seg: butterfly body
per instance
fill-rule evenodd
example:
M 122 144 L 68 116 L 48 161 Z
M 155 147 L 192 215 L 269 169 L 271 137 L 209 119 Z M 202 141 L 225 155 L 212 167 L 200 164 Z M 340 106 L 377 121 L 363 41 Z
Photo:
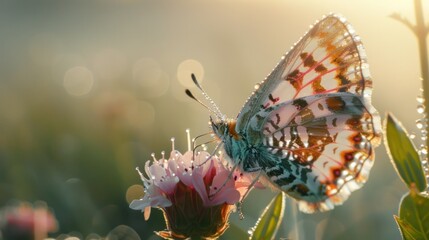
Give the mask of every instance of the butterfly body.
M 359 38 L 351 27 L 343 18 L 336 15 L 329 15 L 315 25 L 281 60 L 275 68 L 258 87 L 245 104 L 235 121 L 223 118 L 212 121 L 211 125 L 215 134 L 222 143 L 226 154 L 230 157 L 232 164 L 238 166 L 243 172 L 260 172 L 262 178 L 298 201 L 302 212 L 312 212 L 329 210 L 345 201 L 353 191 L 361 187 L 366 180 L 370 169 L 373 164 L 374 153 L 373 148 L 380 143 L 380 120 L 377 112 L 372 106 L 370 100 L 372 84 L 367 65 L 365 52 Z

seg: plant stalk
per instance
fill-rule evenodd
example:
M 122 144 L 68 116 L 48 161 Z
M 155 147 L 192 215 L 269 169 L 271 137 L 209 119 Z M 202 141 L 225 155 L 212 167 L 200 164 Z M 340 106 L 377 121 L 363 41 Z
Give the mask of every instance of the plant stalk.
M 415 13 L 416 17 L 416 24 L 414 28 L 414 32 L 417 38 L 418 42 L 420 59 L 421 69 L 421 74 L 423 81 L 422 80 L 423 93 L 425 101 L 429 101 L 429 65 L 428 56 L 427 39 L 429 26 L 426 26 L 424 21 L 423 10 L 421 0 L 414 0 Z M 425 117 L 427 118 L 429 115 L 429 106 L 425 106 Z M 426 146 L 429 146 L 429 137 L 426 140 Z M 426 131 L 429 130 L 426 124 Z

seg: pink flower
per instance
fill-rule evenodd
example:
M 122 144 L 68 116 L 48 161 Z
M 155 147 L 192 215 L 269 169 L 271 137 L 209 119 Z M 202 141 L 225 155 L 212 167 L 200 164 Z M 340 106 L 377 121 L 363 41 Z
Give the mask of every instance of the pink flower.
M 158 160 L 154 158 L 153 162 L 146 162 L 145 167 L 146 177 L 138 170 L 144 185 L 145 191 L 144 197 L 131 203 L 130 208 L 144 211 L 145 220 L 149 218 L 151 207 L 158 208 L 163 211 L 167 226 L 167 230 L 158 232 L 159 236 L 166 238 L 185 239 L 190 237 L 197 239 L 202 238 L 206 239 L 219 237 L 228 227 L 228 219 L 231 211 L 235 210 L 235 204 L 242 201 L 251 186 L 252 178 L 236 170 L 231 174 L 231 167 L 227 166 L 223 157 L 212 155 L 204 151 L 195 153 L 188 151 L 182 154 L 174 149 L 167 160 L 162 153 L 162 158 Z M 258 187 L 263 186 L 258 183 Z
M 28 203 L 22 202 L 15 206 L 4 207 L 0 213 L 0 229 L 5 239 L 44 239 L 47 237 L 47 233 L 56 231 L 58 227 L 57 220 L 50 210 L 46 206 L 46 204 L 40 202 L 34 207 Z

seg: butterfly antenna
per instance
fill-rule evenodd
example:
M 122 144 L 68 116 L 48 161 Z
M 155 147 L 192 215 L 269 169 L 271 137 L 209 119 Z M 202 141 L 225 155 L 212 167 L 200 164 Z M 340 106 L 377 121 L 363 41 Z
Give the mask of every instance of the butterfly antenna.
M 218 107 L 205 91 L 202 87 L 197 80 L 195 75 L 192 72 L 191 77 L 195 85 L 199 88 L 206 100 L 210 102 L 210 104 L 213 108 L 214 110 L 212 111 L 219 119 L 224 120 L 225 120 L 225 116 L 223 115 Z
M 201 101 L 195 97 L 189 89 L 186 89 L 185 92 L 187 95 L 187 96 L 196 101 L 208 110 L 214 114 L 217 115 L 217 113 L 206 105 Z

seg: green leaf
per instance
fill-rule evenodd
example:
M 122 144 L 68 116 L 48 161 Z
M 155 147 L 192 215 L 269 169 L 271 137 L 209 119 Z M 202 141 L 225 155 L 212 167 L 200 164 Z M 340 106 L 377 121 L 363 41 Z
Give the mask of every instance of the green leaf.
M 423 236 L 421 232 L 419 232 L 414 228 L 407 222 L 406 221 L 401 219 L 397 216 L 394 216 L 394 218 L 398 226 L 401 233 L 402 237 L 403 240 L 418 240 L 423 239 Z
M 282 192 L 277 195 L 270 203 L 265 209 L 260 218 L 257 222 L 251 235 L 249 239 L 274 239 L 275 236 L 281 224 L 282 220 L 284 216 L 285 205 L 286 195 Z
M 413 183 L 420 192 L 425 190 L 427 186 L 426 180 L 419 156 L 417 151 L 411 140 L 410 140 L 406 131 L 399 121 L 394 118 L 392 114 L 387 114 L 384 124 L 385 131 L 385 142 L 387 151 L 398 174 L 404 182 L 410 189 Z
M 421 234 L 421 237 L 416 239 L 424 239 L 429 240 L 429 198 L 426 197 L 419 194 L 418 189 L 412 188 L 409 193 L 404 196 L 401 201 L 400 206 L 399 215 L 401 220 L 405 221 L 410 225 L 418 232 Z

